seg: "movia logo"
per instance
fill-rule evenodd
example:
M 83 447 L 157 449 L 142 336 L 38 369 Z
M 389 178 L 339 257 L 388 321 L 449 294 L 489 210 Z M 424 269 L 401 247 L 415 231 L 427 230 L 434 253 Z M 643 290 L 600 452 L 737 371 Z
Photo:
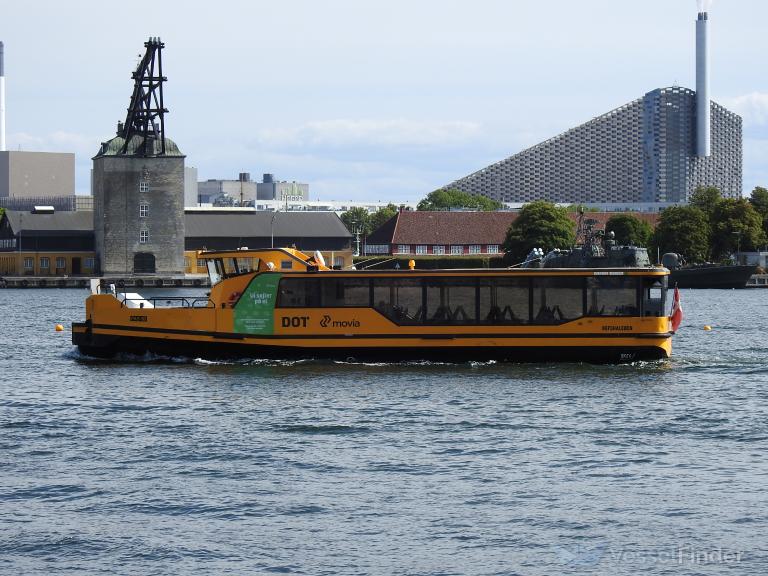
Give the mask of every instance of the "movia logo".
M 320 322 L 320 326 L 323 328 L 331 327 L 334 328 L 343 328 L 360 327 L 360 323 L 357 319 L 347 320 L 334 320 L 328 315 L 324 315 Z

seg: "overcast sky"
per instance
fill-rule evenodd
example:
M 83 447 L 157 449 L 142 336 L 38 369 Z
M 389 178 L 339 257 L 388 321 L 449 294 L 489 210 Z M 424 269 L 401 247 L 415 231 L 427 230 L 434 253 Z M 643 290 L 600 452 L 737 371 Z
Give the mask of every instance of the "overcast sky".
M 88 193 L 91 161 L 101 142 L 113 137 L 117 121 L 124 119 L 132 90 L 131 75 L 148 36 L 160 36 L 167 46 L 164 51 L 166 129 L 199 172 L 199 179 L 235 178 L 242 170 L 258 180 L 267 171 L 282 179 L 309 182 L 312 199 L 418 200 L 431 190 L 630 101 L 655 88 L 674 85 L 695 88 L 694 45 L 696 0 L 393 0 L 169 1 L 126 3 L 85 0 L 5 0 L 0 11 L 0 40 L 5 42 L 8 148 L 27 150 L 76 152 L 78 193 Z M 768 3 L 764 0 L 716 0 L 710 11 L 711 97 L 744 116 L 744 192 L 758 184 L 768 186 Z

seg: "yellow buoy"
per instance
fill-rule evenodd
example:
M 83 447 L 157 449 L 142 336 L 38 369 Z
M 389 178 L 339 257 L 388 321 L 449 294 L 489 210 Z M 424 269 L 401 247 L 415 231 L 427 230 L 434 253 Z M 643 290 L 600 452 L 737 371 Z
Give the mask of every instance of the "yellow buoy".
M 712 329 L 713 328 L 709 325 L 706 325 L 703 327 L 704 331 L 711 331 Z
M 64 331 L 64 328 L 62 324 L 56 324 L 55 329 L 58 332 Z
M 415 260 L 411 259 L 410 259 L 408 263 L 408 266 L 410 270 L 414 270 L 415 268 Z

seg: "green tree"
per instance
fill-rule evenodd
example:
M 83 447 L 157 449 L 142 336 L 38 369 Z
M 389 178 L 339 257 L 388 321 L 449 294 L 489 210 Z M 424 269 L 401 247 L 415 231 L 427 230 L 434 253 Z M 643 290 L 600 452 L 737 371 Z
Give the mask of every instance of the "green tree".
M 372 230 L 371 227 L 371 216 L 365 208 L 361 207 L 354 207 L 349 210 L 341 214 L 340 218 L 350 233 L 354 234 L 357 228 L 363 236 L 369 235 Z
M 755 209 L 761 216 L 764 225 L 762 225 L 764 234 L 768 237 L 768 189 L 758 186 L 753 190 L 750 198 L 750 202 Z
M 648 247 L 653 231 L 652 227 L 645 221 L 631 214 L 619 214 L 611 217 L 606 224 L 606 233 L 614 232 L 616 242 L 620 245 L 632 245 L 642 247 Z
M 738 250 L 749 251 L 757 250 L 765 241 L 765 235 L 763 229 L 763 219 L 751 202 L 743 198 L 725 198 L 716 203 L 711 218 L 712 257 L 716 260 L 722 259 Z
M 538 247 L 546 251 L 556 248 L 566 249 L 573 246 L 575 239 L 575 224 L 569 217 L 566 208 L 559 208 L 549 201 L 534 201 L 522 207 L 518 217 L 509 228 L 503 247 L 506 253 L 505 258 L 512 263 L 522 262 L 532 249 Z
M 695 263 L 706 261 L 709 253 L 710 233 L 708 218 L 702 210 L 695 206 L 676 206 L 664 209 L 661 213 L 659 221 L 653 234 L 651 243 L 653 253 L 660 253 L 673 252 L 682 254 L 688 262 Z
M 709 220 L 711 218 L 716 205 L 722 198 L 721 192 L 718 188 L 710 186 L 698 186 L 689 199 L 689 205 L 699 208 Z
M 432 192 L 419 202 L 417 209 L 421 211 L 434 211 L 449 210 L 453 208 L 465 208 L 474 209 L 482 211 L 491 211 L 496 210 L 502 207 L 501 203 L 481 195 L 475 195 L 454 189 L 440 189 Z
M 390 203 L 387 206 L 379 208 L 370 218 L 370 223 L 371 231 L 375 231 L 386 222 L 398 213 L 398 209 L 394 204 Z

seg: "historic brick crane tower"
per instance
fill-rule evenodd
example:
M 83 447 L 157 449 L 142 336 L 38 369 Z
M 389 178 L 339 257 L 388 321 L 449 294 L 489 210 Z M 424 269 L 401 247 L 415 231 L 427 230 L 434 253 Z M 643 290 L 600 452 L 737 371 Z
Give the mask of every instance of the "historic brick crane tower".
M 134 88 L 125 122 L 118 123 L 116 136 L 103 144 L 93 160 L 94 226 L 97 257 L 103 274 L 161 274 L 178 275 L 184 273 L 184 156 L 173 141 L 166 137 L 164 116 L 168 111 L 164 106 L 163 93 L 162 52 L 164 45 L 159 38 L 151 38 L 144 44 L 146 51 L 133 74 Z

